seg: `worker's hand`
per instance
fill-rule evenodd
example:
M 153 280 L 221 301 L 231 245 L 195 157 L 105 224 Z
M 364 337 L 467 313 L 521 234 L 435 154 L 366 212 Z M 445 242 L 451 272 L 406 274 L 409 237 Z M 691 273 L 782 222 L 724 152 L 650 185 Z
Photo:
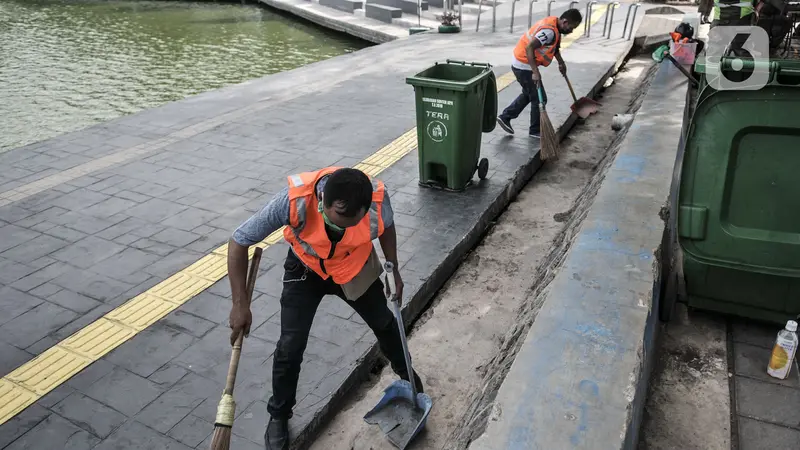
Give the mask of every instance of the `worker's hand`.
M 532 79 L 534 83 L 538 85 L 541 81 L 541 77 L 539 73 L 535 72 L 532 72 Z
M 400 274 L 399 269 L 395 268 L 393 275 L 394 283 L 394 295 L 402 305 L 404 283 Z M 392 294 L 390 288 L 387 284 L 385 287 L 386 293 L 387 298 L 391 299 Z
M 245 337 L 249 336 L 251 324 L 252 324 L 252 315 L 249 307 L 234 305 L 231 310 L 229 320 L 229 325 L 232 330 L 230 340 L 232 346 L 243 331 Z
M 559 64 L 559 69 L 560 73 L 564 76 L 566 76 L 567 71 L 567 67 L 566 64 Z

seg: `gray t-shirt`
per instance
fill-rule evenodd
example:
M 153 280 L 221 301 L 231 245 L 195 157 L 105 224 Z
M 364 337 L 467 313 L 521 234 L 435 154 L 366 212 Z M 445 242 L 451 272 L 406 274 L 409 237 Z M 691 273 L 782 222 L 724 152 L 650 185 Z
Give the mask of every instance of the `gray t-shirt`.
M 271 234 L 283 226 L 288 226 L 290 218 L 290 204 L 287 186 L 275 195 L 263 208 L 248 219 L 235 230 L 232 237 L 235 242 L 243 246 L 250 246 L 262 241 Z M 393 213 L 389 199 L 388 190 L 384 187 L 384 199 L 382 205 L 382 218 L 386 229 L 393 224 Z M 327 180 L 327 176 L 319 180 L 317 184 L 317 197 L 321 194 Z

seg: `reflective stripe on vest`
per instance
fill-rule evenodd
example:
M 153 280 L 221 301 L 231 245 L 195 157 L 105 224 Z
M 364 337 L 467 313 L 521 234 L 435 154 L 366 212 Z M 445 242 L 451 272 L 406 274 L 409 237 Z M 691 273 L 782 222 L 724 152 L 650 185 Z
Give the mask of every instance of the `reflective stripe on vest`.
M 736 18 L 743 18 L 753 13 L 754 11 L 754 2 L 731 0 L 715 0 L 714 3 L 713 14 L 714 20 L 721 20 L 719 19 L 729 20 Z M 739 8 L 740 11 L 737 17 L 736 12 L 730 8 Z
M 347 229 L 341 241 L 335 244 L 331 243 L 326 232 L 322 215 L 318 210 L 318 200 L 316 190 L 317 180 L 339 169 L 333 167 L 314 172 L 299 174 L 288 177 L 290 192 L 290 223 L 284 231 L 284 237 L 292 246 L 295 252 L 304 264 L 313 270 L 324 279 L 331 277 L 338 284 L 347 283 L 360 271 L 372 250 L 372 241 L 380 236 L 384 230 L 382 216 L 382 204 L 385 190 L 382 182 L 372 179 L 373 197 L 368 213 L 369 218 L 365 218 L 358 224 Z M 318 242 L 323 248 L 316 248 L 309 240 Z M 314 224 L 315 229 L 307 229 L 308 224 Z M 314 214 L 313 220 L 308 214 Z
M 514 49 L 514 55 L 517 60 L 524 63 L 529 63 L 526 50 L 531 41 L 540 30 L 545 29 L 550 29 L 554 32 L 555 36 L 553 43 L 549 45 L 539 47 L 534 52 L 534 57 L 537 65 L 547 67 L 552 61 L 555 55 L 555 51 L 558 46 L 560 39 L 560 34 L 557 27 L 558 21 L 558 16 L 548 16 L 537 22 L 526 32 L 522 35 Z

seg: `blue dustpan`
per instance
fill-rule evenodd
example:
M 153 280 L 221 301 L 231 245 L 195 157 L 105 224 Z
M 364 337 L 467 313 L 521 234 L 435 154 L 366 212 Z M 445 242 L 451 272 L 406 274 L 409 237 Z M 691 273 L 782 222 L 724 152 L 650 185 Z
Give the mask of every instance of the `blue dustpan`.
M 364 420 L 370 424 L 379 426 L 391 443 L 401 450 L 404 450 L 411 441 L 424 427 L 432 406 L 432 399 L 426 393 L 418 393 L 413 383 L 405 380 L 397 380 L 387 387 L 382 398 L 378 404 L 364 416 Z M 391 302 L 398 325 L 407 368 L 410 379 L 414 379 L 412 366 L 407 344 L 403 322 L 398 298 L 393 297 Z M 387 274 L 393 274 L 393 264 L 387 261 L 385 267 Z M 388 289 L 388 279 L 386 283 Z
M 363 417 L 368 424 L 378 425 L 393 445 L 402 450 L 406 448 L 413 439 L 424 427 L 432 406 L 432 399 L 426 393 L 417 393 L 415 402 L 412 384 L 405 380 L 396 380 L 384 390 L 384 396 L 376 406 Z

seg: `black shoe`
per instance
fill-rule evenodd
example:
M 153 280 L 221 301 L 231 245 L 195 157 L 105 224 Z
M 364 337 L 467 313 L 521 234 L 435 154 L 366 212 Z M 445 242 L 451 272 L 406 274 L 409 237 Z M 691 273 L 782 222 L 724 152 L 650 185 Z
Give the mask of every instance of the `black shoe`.
M 265 442 L 267 450 L 288 450 L 289 446 L 288 419 L 278 419 L 270 418 L 265 434 Z
M 509 121 L 498 116 L 497 121 L 497 122 L 503 130 L 510 134 L 514 135 L 514 131 Z
M 424 391 L 423 384 L 421 379 L 416 372 L 415 374 L 414 372 L 414 378 L 416 386 L 418 393 L 424 393 Z

